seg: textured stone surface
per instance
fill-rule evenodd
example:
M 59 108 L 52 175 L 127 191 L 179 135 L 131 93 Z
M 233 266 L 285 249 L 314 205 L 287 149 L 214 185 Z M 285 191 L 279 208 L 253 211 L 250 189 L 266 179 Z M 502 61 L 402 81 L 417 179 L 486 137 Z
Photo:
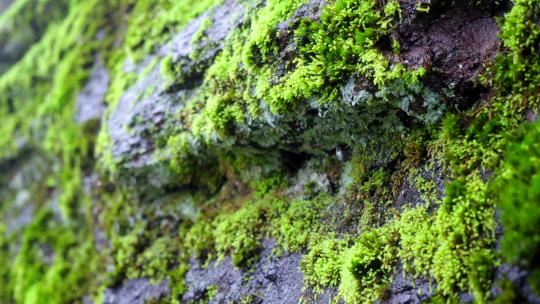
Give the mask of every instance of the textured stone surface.
M 11 4 L 12 4 L 13 0 L 1 0 L 0 3 L 0 14 L 1 14 L 6 10 L 8 9 Z
M 312 244 L 300 246 L 299 252 L 277 252 L 283 250 L 267 235 L 251 236 L 252 230 L 232 237 L 264 240 L 249 265 L 234 266 L 230 255 L 219 261 L 199 261 L 184 251 L 183 234 L 200 236 L 190 230 L 201 218 L 211 224 L 201 233 L 203 252 L 216 255 L 216 233 L 221 215 L 229 216 L 270 193 L 278 199 L 308 201 L 318 194 L 328 195 L 333 200 L 323 211 L 326 217 L 316 218 L 332 229 L 332 236 L 323 236 L 347 242 L 348 249 L 359 240 L 358 236 L 400 218 L 400 213 L 412 207 L 429 206 L 427 213 L 432 216 L 443 201 L 447 183 L 455 177 L 438 158 L 447 152 L 433 133 L 446 109 L 461 114 L 492 93 L 476 80 L 486 65 L 501 51 L 496 18 L 507 9 L 505 2 L 473 5 L 465 0 L 450 4 L 429 0 L 429 8 L 423 12 L 416 0 L 399 1 L 404 17 L 389 36 L 372 41 L 374 48 L 390 60 L 390 65 L 402 63 L 409 68 L 426 68 L 427 77 L 422 77 L 417 91 L 400 86 L 400 79 L 383 89 L 374 84 L 371 75 L 350 71 L 333 83 L 333 99 L 323 101 L 317 92 L 307 99 L 287 101 L 295 105 L 285 111 L 271 111 L 267 96 L 261 96 L 259 117 L 241 108 L 246 122 L 228 125 L 223 137 L 220 130 L 210 128 L 209 134 L 195 134 L 194 123 L 215 92 L 208 92 L 205 74 L 221 51 L 236 45 L 226 39 L 237 30 L 248 29 L 265 1 L 225 0 L 183 25 L 182 31 L 168 32 L 173 26 L 160 29 L 166 38 L 138 60 L 131 61 L 131 53 L 117 63 L 130 79 L 124 92 L 111 84 L 114 93 L 122 91 L 118 100 L 106 100 L 110 83 L 118 71 L 108 69 L 115 64 L 102 61 L 100 52 L 113 51 L 129 31 L 119 26 L 115 39 L 105 29 L 99 30 L 95 41 L 113 41 L 90 55 L 83 70 L 89 75 L 67 112 L 81 126 L 100 122 L 110 140 L 111 165 L 91 156 L 97 140 L 81 128 L 64 136 L 89 136 L 79 146 L 51 149 L 54 161 L 26 147 L 34 143 L 23 139 L 16 144 L 21 148 L 19 157 L 0 162 L 0 209 L 7 233 L 18 233 L 33 221 L 41 204 L 53 209 L 59 226 L 70 228 L 69 242 L 77 243 L 81 228 L 64 218 L 58 203 L 61 191 L 67 192 L 62 211 L 90 211 L 88 235 L 92 235 L 84 245 L 94 246 L 101 263 L 104 259 L 107 267 L 92 286 L 105 291 L 85 290 L 85 303 L 95 296 L 102 297 L 105 303 L 155 303 L 168 297 L 184 285 L 169 282 L 176 277 L 176 267 L 188 267 L 185 277 L 186 290 L 180 299 L 182 303 L 342 303 L 338 299 L 338 286 L 318 290 L 311 286 L 305 286 L 300 264 Z M 272 62 L 266 67 L 271 75 L 264 80 L 277 83 L 296 67 L 302 47 L 295 32 L 303 22 L 321 21 L 323 8 L 333 2 L 324 0 L 310 0 L 273 26 L 269 43 Z M 428 301 L 437 291 L 437 284 L 428 278 L 414 278 L 404 271 L 396 256 L 389 262 L 391 283 L 377 303 L 412 304 Z M 199 157 L 195 163 L 179 163 L 196 173 L 217 174 L 216 188 L 206 189 L 202 183 L 179 181 L 179 173 L 171 169 L 171 158 L 184 157 L 184 150 L 172 152 L 167 141 L 176 135 L 186 135 L 219 161 L 215 166 L 202 166 L 206 159 Z M 495 281 L 490 294 L 495 297 L 503 293 L 499 283 L 507 279 L 518 292 L 522 303 L 540 303 L 527 282 L 528 271 L 505 264 L 491 267 Z M 0 44 L 0 74 L 4 63 L 11 65 L 37 37 L 22 37 L 25 43 Z M 261 225 L 275 225 L 271 216 L 257 209 L 254 218 L 237 220 L 242 224 L 256 222 L 255 229 L 271 234 Z M 38 254 L 46 267 L 63 253 L 29 237 L 39 247 Z M 431 205 L 420 186 L 408 179 L 417 175 L 430 182 L 436 202 Z M 116 26 L 112 19 L 128 19 L 137 2 L 130 3 L 105 20 Z M 56 113 L 47 113 L 41 124 L 29 122 L 29 133 L 39 133 L 52 122 Z M 253 84 L 245 85 L 237 74 L 231 86 L 241 86 L 238 92 L 249 94 Z M 169 79 L 162 69 L 168 61 L 175 68 L 175 79 Z M 474 302 L 471 293 L 459 293 L 461 303 Z M 171 271 L 170 279 L 155 282 L 145 277 L 159 274 L 160 279 Z M 32 109 L 50 101 L 47 96 L 38 96 Z M 482 182 L 494 174 L 479 167 Z M 528 121 L 536 121 L 536 111 L 530 110 L 525 114 Z M 11 99 L 6 102 L 5 113 L 15 109 Z M 244 59 L 238 68 L 246 73 L 248 64 Z M 51 82 L 59 82 L 66 75 L 53 75 Z M 16 121 L 13 137 L 24 124 Z M 224 255 L 244 248 L 227 248 Z M 0 10 L 11 1 L 0 0 Z M 103 175 L 99 166 L 112 168 Z M 497 240 L 503 232 L 502 226 L 497 227 Z M 400 51 L 394 50 L 393 42 L 399 42 Z M 0 23 L 0 43 L 5 36 Z M 354 158 L 361 152 L 367 160 Z M 470 121 L 457 122 L 469 128 Z M 237 100 L 225 100 L 221 107 Z M 52 134 L 53 145 L 60 141 Z M 70 264 L 71 255 L 62 262 Z M 303 219 L 293 217 L 292 224 Z M 59 51 L 59 58 L 69 51 Z M 216 115 L 229 115 L 218 110 Z M 66 255 L 74 254 L 65 247 Z
M 277 257 L 273 252 L 276 243 L 271 240 L 264 240 L 260 260 L 248 269 L 240 269 L 233 266 L 230 257 L 219 263 L 213 263 L 207 268 L 203 268 L 195 260 L 186 276 L 186 282 L 189 290 L 184 294 L 183 301 L 196 301 L 202 299 L 211 286 L 217 287 L 217 294 L 209 303 L 239 303 L 245 298 L 249 298 L 254 303 L 270 303 L 275 304 L 279 303 L 288 304 L 298 303 L 302 294 L 303 276 L 299 268 L 300 254 L 286 254 Z
M 167 282 L 163 282 L 158 284 L 151 284 L 147 279 L 134 279 L 129 281 L 117 288 L 108 289 L 105 293 L 103 304 L 143 304 L 158 300 L 168 295 L 170 291 Z
M 167 165 L 155 157 L 156 141 L 166 134 L 170 134 L 170 129 L 172 124 L 175 131 L 183 130 L 182 122 L 178 118 L 178 112 L 185 106 L 185 102 L 194 94 L 193 88 L 200 84 L 202 73 L 224 45 L 220 42 L 241 22 L 243 15 L 243 6 L 233 0 L 225 2 L 221 5 L 189 22 L 187 26 L 179 33 L 175 35 L 154 54 L 148 57 L 138 66 L 126 61 L 125 71 L 140 73 L 146 69 L 150 69 L 139 77 L 135 85 L 127 89 L 110 115 L 108 126 L 112 142 L 112 154 L 114 161 L 120 164 L 120 168 L 125 172 L 130 184 L 134 184 L 141 179 L 151 176 L 149 187 L 156 189 L 166 187 L 174 182 L 174 175 Z M 171 87 L 168 81 L 161 71 L 160 60 L 167 56 L 171 56 L 173 64 L 182 66 L 182 70 L 190 82 Z M 199 31 L 205 18 L 212 18 L 212 25 L 204 31 L 207 38 L 194 46 L 193 36 Z M 195 61 L 189 58 L 197 50 L 202 50 L 202 54 L 198 55 L 199 60 Z
M 43 195 L 43 189 L 36 188 L 36 185 L 49 174 L 51 170 L 49 160 L 37 151 L 30 149 L 26 149 L 24 153 L 19 154 L 18 158 L 0 164 L 0 201 L 3 205 L 0 208 L 5 209 L 2 221 L 7 227 L 7 231 L 11 233 L 18 233 L 24 229 L 34 218 L 38 203 Z M 34 191 L 30 191 L 33 187 Z
M 77 98 L 76 107 L 75 119 L 77 123 L 82 124 L 94 120 L 100 120 L 106 108 L 105 101 L 105 96 L 109 87 L 109 75 L 108 71 L 99 58 L 95 63 L 88 81 Z
M 500 295 L 502 291 L 500 284 L 500 280 L 508 279 L 514 286 L 518 292 L 524 298 L 520 299 L 525 303 L 537 304 L 540 303 L 540 296 L 536 295 L 531 289 L 530 285 L 527 281 L 529 274 L 526 270 L 521 269 L 518 267 L 507 264 L 503 264 L 497 269 L 496 276 L 496 281 L 491 291 L 492 295 L 496 297 Z
M 427 280 L 421 280 L 413 279 L 404 275 L 402 271 L 398 271 L 390 288 L 389 293 L 388 299 L 384 301 L 384 303 L 391 304 L 416 304 L 424 302 L 429 299 L 433 292 L 432 288 L 433 288 Z
M 504 2 L 481 7 L 470 6 L 463 2 L 451 7 L 440 6 L 443 1 L 432 1 L 429 14 L 416 10 L 416 2 L 412 3 L 412 7 L 405 13 L 405 17 L 408 21 L 401 24 L 394 36 L 400 43 L 401 51 L 398 57 L 400 62 L 412 67 L 423 67 L 433 72 L 428 81 L 429 85 L 433 87 L 449 86 L 455 88 L 457 95 L 462 96 L 471 100 L 476 100 L 483 91 L 474 84 L 474 78 L 483 68 L 483 64 L 492 60 L 500 46 L 500 42 L 497 38 L 498 26 L 494 17 L 506 9 Z

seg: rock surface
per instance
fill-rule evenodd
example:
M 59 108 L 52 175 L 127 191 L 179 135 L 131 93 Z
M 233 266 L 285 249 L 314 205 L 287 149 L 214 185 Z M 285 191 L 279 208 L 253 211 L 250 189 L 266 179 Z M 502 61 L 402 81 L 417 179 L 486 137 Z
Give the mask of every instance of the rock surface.
M 251 303 L 298 303 L 302 295 L 303 279 L 299 267 L 301 256 L 297 254 L 286 254 L 277 257 L 274 252 L 275 246 L 275 241 L 265 240 L 262 245 L 262 250 L 260 258 L 250 269 L 243 270 L 235 267 L 230 258 L 216 264 L 212 263 L 208 268 L 202 268 L 198 261 L 193 261 L 190 271 L 186 274 L 186 282 L 189 290 L 184 294 L 183 300 L 187 303 L 203 299 L 210 288 L 218 289 L 216 294 L 208 303 L 240 303 L 246 299 Z
M 159 284 L 151 284 L 148 280 L 142 279 L 134 279 L 127 282 L 121 287 L 113 289 L 108 289 L 105 293 L 103 304 L 141 304 L 148 303 L 152 301 L 156 301 L 168 295 L 170 291 L 167 286 L 167 282 L 163 282 Z
M 82 1 L 0 0 L 0 269 L 1 303 L 135 303 L 292 303 L 376 303 L 403 304 L 441 302 L 539 303 L 536 225 L 537 184 L 537 116 L 539 104 L 540 58 L 536 52 L 540 39 L 539 0 L 487 1 L 266 0 Z

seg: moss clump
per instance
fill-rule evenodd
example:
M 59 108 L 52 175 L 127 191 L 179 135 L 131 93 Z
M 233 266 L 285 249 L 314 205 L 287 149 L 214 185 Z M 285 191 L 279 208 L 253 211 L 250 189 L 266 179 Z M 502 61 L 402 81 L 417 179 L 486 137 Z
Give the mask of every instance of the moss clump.
M 467 184 L 462 180 L 458 180 L 447 185 L 446 197 L 437 216 L 435 224 L 438 243 L 439 245 L 433 256 L 432 272 L 438 283 L 438 288 L 444 296 L 456 296 L 458 290 L 470 290 L 478 300 L 487 298 L 492 278 L 492 272 L 494 265 L 494 255 L 493 251 L 495 222 L 494 202 L 487 195 L 487 187 L 478 176 L 473 175 L 468 177 Z
M 442 137 L 446 137 L 446 155 L 457 178 L 448 189 L 443 211 L 447 212 L 452 210 L 459 220 L 453 226 L 449 241 L 453 239 L 453 244 L 469 251 L 467 260 L 463 261 L 457 254 L 442 254 L 437 258 L 446 260 L 447 274 L 453 273 L 457 275 L 446 275 L 443 284 L 449 287 L 455 284 L 458 274 L 462 279 L 464 274 L 468 275 L 467 283 L 478 299 L 486 298 L 494 260 L 492 235 L 494 230 L 495 202 L 499 202 L 502 209 L 501 218 L 508 220 L 509 229 L 506 235 L 520 234 L 510 218 L 517 216 L 516 212 L 520 212 L 519 202 L 524 192 L 516 189 L 524 189 L 519 180 L 501 189 L 500 185 L 505 185 L 505 175 L 512 176 L 510 166 L 516 166 L 516 174 L 520 175 L 522 161 L 528 158 L 525 154 L 534 151 L 526 144 L 528 140 L 516 134 L 527 110 L 538 108 L 538 91 L 533 88 L 538 81 L 538 69 L 540 65 L 537 49 L 540 30 L 538 23 L 538 11 L 539 3 L 535 1 L 517 1 L 501 25 L 501 37 L 508 51 L 497 58 L 487 74 L 485 81 L 494 88 L 496 95 L 486 104 L 464 119 L 455 116 L 447 118 L 443 124 Z M 478 168 L 485 170 L 494 170 L 496 178 L 503 181 L 498 187 L 495 182 L 495 193 L 489 192 L 484 182 L 480 181 Z M 499 169 L 503 152 L 510 143 L 511 147 L 507 154 L 509 166 L 503 166 L 503 170 Z M 514 250 L 518 246 L 514 246 L 506 253 L 515 261 L 520 259 Z M 456 265 L 465 265 L 466 272 L 460 273 L 455 270 Z M 463 235 L 478 235 L 472 240 L 462 240 Z M 527 238 L 519 240 L 521 244 L 528 244 Z M 455 249 L 447 248 L 447 253 L 456 253 Z M 475 208 L 466 207 L 473 201 Z M 535 174 L 527 170 L 523 174 Z M 512 236 L 505 240 L 516 240 Z M 534 130 L 531 135 L 531 140 L 535 136 Z M 534 217 L 534 212 L 526 215 Z M 439 274 L 445 273 L 440 269 Z M 518 205 L 512 206 L 515 201 Z
M 216 227 L 214 231 L 214 236 L 217 252 L 219 252 L 222 258 L 227 254 L 231 254 L 235 266 L 244 265 L 254 259 L 257 255 L 261 245 L 263 235 L 260 231 L 264 229 L 266 216 L 264 211 L 261 207 L 254 204 L 248 204 L 234 214 L 219 216 L 215 219 Z
M 74 122 L 75 99 L 88 75 L 95 54 L 107 46 L 107 41 L 96 41 L 97 30 L 108 31 L 106 12 L 115 8 L 112 3 L 97 1 L 74 2 L 18 1 L 10 9 L 12 14 L 20 9 L 25 13 L 35 9 L 27 26 L 39 26 L 34 33 L 42 38 L 25 53 L 24 57 L 0 77 L 0 116 L 5 123 L 0 128 L 3 135 L 0 141 L 0 163 L 29 152 L 31 158 L 44 154 L 51 170 L 44 173 L 37 189 L 48 189 L 41 196 L 35 195 L 34 202 L 29 207 L 36 213 L 32 221 L 13 236 L 14 240 L 6 250 L 11 252 L 5 265 L 10 269 L 1 272 L 9 275 L 10 284 L 5 284 L 2 302 L 40 303 L 44 301 L 59 303 L 70 303 L 79 301 L 85 296 L 94 297 L 103 278 L 103 270 L 93 242 L 91 219 L 87 214 L 90 199 L 82 186 L 85 169 L 92 165 L 93 134 L 95 130 L 90 125 L 80 126 Z M 59 22 L 45 23 L 46 15 Z M 1 204 L 11 204 L 8 197 Z M 20 21 L 29 19 L 21 15 Z M 3 209 L 2 218 L 7 214 Z
M 311 200 L 299 199 L 288 202 L 272 191 L 264 197 L 253 199 L 248 198 L 241 208 L 233 212 L 224 212 L 211 219 L 206 215 L 206 221 L 198 220 L 186 232 L 181 232 L 188 254 L 206 260 L 216 254 L 219 260 L 227 255 L 231 255 L 235 266 L 249 266 L 257 257 L 264 238 L 269 237 L 277 239 L 282 248 L 291 251 L 298 251 L 304 249 L 312 241 L 318 239 L 318 233 L 323 233 L 323 228 L 320 224 L 324 208 L 329 204 L 330 198 L 324 195 L 318 196 Z
M 219 164 L 217 159 L 212 153 L 212 147 L 207 146 L 204 142 L 200 142 L 189 133 L 184 132 L 168 138 L 167 145 L 168 149 L 165 153 L 173 155 L 170 159 L 170 166 L 177 176 L 178 183 L 183 184 L 191 184 L 204 185 L 211 189 L 216 189 L 221 179 L 221 174 L 219 174 Z M 166 154 L 165 159 L 169 158 Z
M 321 20 L 309 19 L 292 22 L 291 27 L 280 31 L 274 30 L 277 24 L 285 20 L 306 1 L 268 1 L 258 14 L 249 15 L 250 19 L 249 27 L 233 34 L 206 74 L 200 97 L 193 100 L 193 107 L 202 110 L 194 119 L 193 133 L 210 139 L 217 133 L 221 138 L 231 138 L 245 131 L 247 121 L 264 119 L 261 115 L 285 114 L 289 110 L 303 108 L 309 104 L 316 109 L 325 110 L 324 104 L 341 102 L 340 86 L 350 77 L 362 78 L 375 85 L 373 90 L 364 92 L 366 103 L 353 101 L 353 105 L 362 108 L 366 118 L 365 124 L 375 120 L 384 120 L 385 127 L 392 128 L 392 120 L 399 120 L 393 115 L 398 108 L 423 121 L 431 123 L 441 116 L 441 106 L 434 98 L 434 94 L 422 86 L 419 78 L 424 74 L 423 70 L 409 71 L 399 64 L 391 65 L 375 45 L 381 39 L 389 34 L 399 21 L 399 5 L 392 1 L 382 7 L 377 1 L 339 1 L 330 4 L 323 9 Z M 421 117 L 409 109 L 415 95 L 423 95 L 428 114 Z M 283 44 L 294 42 L 299 42 L 292 59 L 276 60 L 283 51 Z M 373 117 L 385 107 L 389 107 L 388 117 Z M 276 75 L 275 70 L 285 71 Z M 285 61 L 286 67 L 279 66 Z
M 125 36 L 128 55 L 135 60 L 140 60 L 154 51 L 156 47 L 164 43 L 169 38 L 166 34 L 178 31 L 194 18 L 213 6 L 220 3 L 220 0 L 209 0 L 199 1 L 195 3 L 191 1 L 181 1 L 159 0 L 155 1 L 145 0 L 132 2 L 133 6 L 128 21 L 128 29 Z
M 41 38 L 46 31 L 49 25 L 58 22 L 65 17 L 69 7 L 69 1 L 49 1 L 21 0 L 15 2 L 4 11 L 0 12 L 0 52 L 0 75 L 4 72 L 23 56 L 28 49 Z
M 324 213 L 324 209 L 331 203 L 331 198 L 322 194 L 310 200 L 297 199 L 291 202 L 284 213 L 280 215 L 276 222 L 276 237 L 279 243 L 288 251 L 298 252 L 303 250 L 312 241 L 320 236 L 324 229 L 322 221 L 322 217 Z
M 206 220 L 198 219 L 191 226 L 188 231 L 181 230 L 179 237 L 182 239 L 188 255 L 200 260 L 204 261 L 212 259 L 214 253 L 213 250 L 215 241 L 213 234 L 213 227 L 211 222 L 207 222 Z
M 320 282 L 325 282 L 326 286 L 331 286 L 339 282 L 340 296 L 348 303 L 359 303 L 370 302 L 382 297 L 392 281 L 396 271 L 398 260 L 402 265 L 405 273 L 417 278 L 434 278 L 438 284 L 437 295 L 449 300 L 456 299 L 460 290 L 468 290 L 474 293 L 476 299 L 481 301 L 487 298 L 491 286 L 492 270 L 495 264 L 493 248 L 494 236 L 494 214 L 493 201 L 487 199 L 487 186 L 478 179 L 476 181 L 470 180 L 465 189 L 456 188 L 459 182 L 449 188 L 446 199 L 435 213 L 430 213 L 426 207 L 422 206 L 406 210 L 378 228 L 364 227 L 365 231 L 357 239 L 353 239 L 353 247 L 348 247 L 346 242 L 336 239 L 324 240 L 320 243 L 313 243 L 303 263 L 307 283 L 320 288 Z M 425 204 L 431 208 L 440 204 L 438 200 Z M 338 273 L 333 265 L 342 265 Z
M 341 275 L 341 283 L 339 287 L 339 291 L 342 298 L 348 303 L 365 303 L 374 301 L 380 298 L 385 289 L 391 284 L 392 273 L 394 268 L 396 247 L 393 243 L 398 239 L 392 234 L 380 229 L 370 231 L 362 234 L 356 242 L 354 246 L 347 250 L 343 257 L 343 265 Z
M 540 123 L 535 123 L 523 127 L 518 138 L 509 148 L 506 153 L 506 157 L 499 180 L 494 186 L 494 192 L 498 195 L 498 199 L 501 209 L 501 221 L 505 230 L 501 243 L 502 251 L 509 261 L 519 265 L 532 272 L 528 282 L 540 293 L 540 267 L 537 258 L 540 253 L 540 232 L 537 225 L 540 220 L 539 206 L 540 202 L 539 190 L 540 177 L 539 173 L 540 165 L 539 161 L 540 149 Z
M 374 228 L 362 233 L 355 241 L 354 245 L 343 252 L 339 259 L 333 262 L 341 264 L 339 293 L 346 303 L 365 303 L 374 301 L 383 297 L 390 285 L 396 272 L 396 264 L 399 260 L 403 263 L 406 272 L 418 276 L 426 276 L 433 265 L 430 261 L 435 245 L 434 239 L 430 235 L 430 229 L 434 229 L 429 224 L 430 217 L 422 206 L 402 212 L 401 217 L 390 221 L 380 228 Z M 417 228 L 424 228 L 427 230 L 417 230 Z
M 78 232 L 76 228 L 67 226 L 58 221 L 52 211 L 47 209 L 42 209 L 31 225 L 25 230 L 20 248 L 12 268 L 11 277 L 13 289 L 13 300 L 22 303 L 37 303 L 42 299 L 46 299 L 56 303 L 69 303 L 97 291 L 91 287 L 95 284 L 96 275 L 99 271 L 99 264 L 91 236 L 82 232 Z
M 304 279 L 306 284 L 310 286 L 314 286 L 321 289 L 328 287 L 338 286 L 340 282 L 341 277 L 340 273 L 342 265 L 341 263 L 342 259 L 341 256 L 348 246 L 348 241 L 341 239 L 337 239 L 334 237 L 330 236 L 321 241 L 315 242 L 311 245 L 308 252 L 303 258 L 301 262 L 301 268 L 304 273 Z

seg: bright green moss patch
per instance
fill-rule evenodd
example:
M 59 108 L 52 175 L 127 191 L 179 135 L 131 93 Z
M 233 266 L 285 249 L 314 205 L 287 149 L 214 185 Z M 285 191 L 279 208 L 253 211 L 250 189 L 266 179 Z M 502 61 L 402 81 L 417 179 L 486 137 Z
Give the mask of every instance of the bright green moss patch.
M 319 197 L 312 200 L 296 200 L 288 202 L 282 198 L 273 198 L 269 195 L 264 198 L 257 200 L 252 203 L 247 203 L 235 213 L 218 215 L 213 223 L 213 237 L 215 241 L 215 249 L 221 257 L 227 254 L 232 254 L 234 265 L 244 265 L 249 264 L 250 260 L 257 257 L 263 238 L 268 237 L 276 238 L 283 249 L 298 251 L 305 247 L 320 229 L 318 225 L 322 206 L 328 201 L 326 197 Z
M 36 15 L 30 18 L 48 16 L 54 19 L 66 16 L 61 22 L 52 22 L 35 34 L 42 35 L 41 40 L 26 52 L 23 58 L 0 77 L 0 116 L 3 120 L 0 159 L 4 161 L 21 153 L 18 149 L 32 149 L 29 157 L 38 157 L 38 153 L 47 154 L 46 160 L 52 169 L 38 182 L 47 192 L 33 196 L 35 212 L 30 222 L 21 228 L 20 245 L 15 240 L 5 249 L 12 252 L 3 267 L 9 267 L 7 271 L 1 270 L 11 282 L 3 287 L 2 301 L 22 303 L 71 303 L 79 301 L 86 296 L 92 298 L 97 292 L 97 288 L 102 281 L 103 270 L 94 243 L 88 214 L 89 198 L 82 190 L 83 171 L 91 162 L 94 129 L 80 126 L 74 122 L 75 99 L 88 76 L 95 53 L 106 45 L 106 41 L 95 41 L 98 30 L 106 30 L 107 18 L 105 12 L 114 8 L 108 3 L 93 1 L 52 4 L 46 1 L 17 1 L 11 9 L 16 10 L 25 5 L 35 5 Z M 44 21 L 34 20 L 34 25 L 39 26 Z M 2 204 L 11 204 L 8 197 Z
M 0 113 L 7 123 L 2 125 L 2 133 L 11 136 L 4 136 L 0 143 L 4 148 L 0 153 L 0 157 L 5 158 L 16 152 L 15 139 L 40 142 L 45 137 L 60 136 L 69 134 L 57 134 L 57 129 L 67 129 L 69 133 L 73 133 L 71 123 L 74 111 L 73 101 L 88 73 L 87 66 L 92 60 L 92 53 L 99 47 L 99 43 L 91 42 L 98 29 L 103 26 L 103 17 L 101 13 L 110 7 L 105 5 L 96 5 L 89 2 L 72 7 L 69 14 L 61 24 L 50 26 L 39 43 L 35 44 L 22 59 L 0 78 L 0 90 L 4 92 L 0 98 Z M 34 117 L 38 120 L 32 125 L 27 117 Z M 50 132 L 38 132 L 39 128 L 49 128 Z M 71 152 L 66 150 L 65 157 L 74 157 Z M 76 143 L 69 142 L 63 144 L 69 146 L 76 146 Z M 55 38 L 64 37 L 60 40 Z M 64 146 L 60 145 L 56 149 Z
M 380 298 L 384 290 L 388 287 L 391 282 L 391 276 L 395 260 L 395 252 L 396 248 L 393 244 L 396 239 L 391 233 L 387 233 L 383 230 L 372 230 L 361 235 L 353 247 L 347 250 L 343 257 L 343 263 L 341 275 L 341 283 L 339 288 L 340 294 L 347 303 L 365 303 L 374 301 Z
M 457 290 L 470 290 L 478 300 L 486 298 L 491 284 L 491 271 L 494 266 L 493 259 L 493 250 L 495 224 L 493 202 L 486 195 L 486 186 L 476 174 L 468 177 L 467 184 L 462 180 L 458 180 L 447 185 L 446 196 L 436 219 L 435 226 L 439 245 L 433 257 L 433 263 L 432 272 L 438 283 L 443 295 L 453 296 Z
M 506 157 L 501 175 L 493 190 L 498 194 L 498 198 L 501 208 L 501 221 L 505 228 L 504 236 L 502 240 L 502 251 L 509 261 L 520 265 L 532 272 L 529 281 L 536 290 L 540 292 L 540 268 L 536 262 L 540 249 L 540 238 L 538 230 L 538 224 L 540 220 L 539 197 L 539 184 L 540 180 L 539 169 L 539 158 L 540 148 L 539 133 L 539 122 L 523 127 L 520 133 L 520 139 L 510 146 L 506 153 Z
M 261 231 L 266 224 L 264 220 L 266 216 L 264 211 L 258 206 L 254 204 L 247 204 L 241 209 L 233 214 L 220 216 L 216 220 L 216 228 L 214 231 L 216 250 L 223 256 L 230 253 L 232 255 L 233 263 L 238 266 L 247 263 L 257 255 L 261 245 L 263 235 Z
M 326 287 L 334 286 L 338 286 L 341 278 L 340 273 L 342 264 L 341 263 L 342 255 L 347 247 L 348 243 L 346 240 L 341 240 L 330 236 L 330 237 L 312 244 L 308 252 L 301 261 L 301 268 L 304 274 L 304 280 L 307 285 L 314 286 L 322 289 Z
M 439 210 L 431 214 L 426 207 L 418 207 L 404 211 L 377 229 L 369 225 L 363 225 L 365 231 L 355 240 L 352 247 L 347 246 L 346 242 L 335 239 L 324 240 L 320 243 L 313 243 L 302 265 L 307 284 L 320 286 L 320 282 L 325 282 L 323 286 L 333 286 L 339 282 L 340 296 L 348 303 L 359 303 L 370 302 L 380 298 L 389 287 L 397 270 L 398 262 L 402 264 L 404 272 L 412 277 L 427 278 L 433 277 L 438 284 L 436 291 L 438 295 L 450 300 L 455 299 L 461 290 L 468 290 L 474 293 L 476 299 L 480 301 L 487 299 L 491 284 L 492 272 L 494 265 L 494 254 L 492 248 L 494 240 L 494 215 L 493 202 L 487 199 L 487 189 L 485 184 L 477 179 L 464 189 L 456 188 L 459 183 L 450 186 L 447 195 Z M 441 204 L 437 198 L 435 201 L 427 202 L 427 206 L 436 206 Z M 338 273 L 333 265 L 342 265 Z
M 229 137 L 245 127 L 245 123 L 267 111 L 275 115 L 303 106 L 307 101 L 317 108 L 327 102 L 341 102 L 340 86 L 350 77 L 362 78 L 374 85 L 373 92 L 364 91 L 366 112 L 374 115 L 382 105 L 395 109 L 400 108 L 412 116 L 429 123 L 436 121 L 441 116 L 443 107 L 437 99 L 437 95 L 422 86 L 419 78 L 426 72 L 422 69 L 408 70 L 399 64 L 390 65 L 389 61 L 376 46 L 377 42 L 387 36 L 400 20 L 400 9 L 396 1 L 382 6 L 377 1 L 338 1 L 323 8 L 321 20 L 308 19 L 291 22 L 290 27 L 277 32 L 275 26 L 291 16 L 295 8 L 300 7 L 305 1 L 271 1 L 257 14 L 249 14 L 250 27 L 234 33 L 225 45 L 224 49 L 207 71 L 200 100 L 194 100 L 196 108 L 202 108 L 200 115 L 194 118 L 193 133 L 210 139 L 216 133 L 221 137 Z M 416 95 L 423 95 L 428 113 L 420 116 L 409 108 Z M 297 43 L 294 58 L 284 59 L 279 57 L 284 44 Z M 275 75 L 275 70 L 284 70 L 279 75 Z M 389 117 L 388 128 L 394 118 Z
M 163 0 L 153 1 L 145 0 L 143 1 L 129 1 L 133 6 L 132 10 L 129 15 L 128 26 L 128 30 L 125 35 L 126 39 L 125 43 L 128 48 L 128 54 L 135 60 L 143 59 L 145 55 L 152 53 L 156 47 L 164 43 L 170 37 L 166 35 L 180 30 L 191 20 L 213 6 L 220 3 L 222 0 L 185 1 L 177 1 Z
M 295 252 L 302 251 L 312 241 L 320 236 L 324 229 L 322 219 L 325 207 L 330 205 L 332 198 L 321 195 L 309 200 L 298 199 L 291 202 L 286 211 L 282 213 L 276 223 L 276 237 L 278 241 L 286 250 Z
M 184 132 L 177 135 L 170 137 L 167 142 L 168 151 L 166 153 L 172 154 L 170 161 L 170 166 L 176 175 L 180 184 L 192 184 L 205 185 L 214 190 L 220 182 L 219 165 L 218 161 L 213 154 L 212 148 L 199 140 L 187 132 Z M 165 155 L 166 160 L 169 155 Z
M 39 40 L 46 31 L 50 24 L 58 23 L 66 15 L 69 5 L 69 1 L 49 1 L 21 0 L 15 2 L 4 11 L 0 12 L 0 50 L 0 75 L 11 67 L 16 61 L 20 59 L 31 46 Z
M 67 303 L 75 301 L 85 295 L 91 295 L 93 291 L 91 287 L 95 283 L 96 273 L 99 269 L 97 257 L 91 237 L 82 232 L 77 232 L 76 228 L 67 226 L 59 221 L 50 210 L 42 209 L 34 221 L 24 232 L 22 243 L 12 268 L 11 279 L 13 286 L 13 297 L 17 302 L 26 303 L 39 303 L 40 299 L 48 299 L 52 302 L 59 303 Z

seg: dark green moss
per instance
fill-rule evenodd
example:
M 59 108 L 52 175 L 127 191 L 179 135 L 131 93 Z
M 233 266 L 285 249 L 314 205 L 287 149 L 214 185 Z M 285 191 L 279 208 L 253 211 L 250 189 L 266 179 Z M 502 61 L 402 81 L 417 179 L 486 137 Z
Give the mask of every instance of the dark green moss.
M 540 243 L 538 225 L 540 218 L 539 208 L 540 200 L 538 191 L 539 187 L 539 171 L 538 156 L 540 152 L 539 140 L 540 124 L 536 123 L 522 127 L 519 136 L 506 152 L 506 157 L 499 180 L 494 186 L 493 192 L 497 194 L 501 209 L 501 220 L 505 230 L 501 245 L 503 254 L 510 262 L 520 265 L 531 272 L 530 283 L 539 293 L 540 289 L 540 267 L 537 258 L 540 253 Z

